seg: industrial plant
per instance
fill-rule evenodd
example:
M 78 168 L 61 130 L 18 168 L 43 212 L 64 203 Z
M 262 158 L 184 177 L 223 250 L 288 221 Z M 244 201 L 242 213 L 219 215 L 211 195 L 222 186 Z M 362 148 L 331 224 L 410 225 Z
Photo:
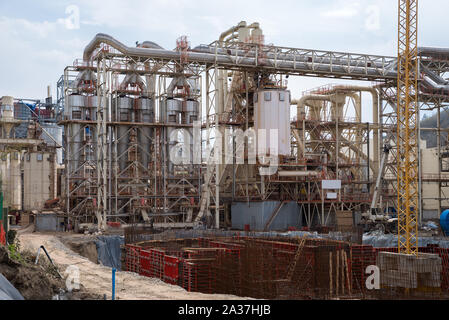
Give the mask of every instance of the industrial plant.
M 176 49 L 167 49 L 152 41 L 132 42 L 99 32 L 79 54 L 80 58 L 67 66 L 57 84 L 57 98 L 53 98 L 49 87 L 46 101 L 11 96 L 2 91 L 0 126 L 2 212 L 1 237 L 3 244 L 10 244 L 9 231 L 33 228 L 34 232 L 17 236 L 34 239 L 33 250 L 53 243 L 38 243 L 38 234 L 57 234 L 61 240 L 93 241 L 94 255 L 88 259 L 106 267 L 139 275 L 144 293 L 149 278 L 160 280 L 164 285 L 182 287 L 187 295 L 202 294 L 265 299 L 363 299 L 449 299 L 449 127 L 444 125 L 449 102 L 449 49 L 417 46 L 417 0 L 399 0 L 398 56 L 387 56 L 283 47 L 266 43 L 262 23 L 242 21 L 224 31 L 210 44 L 193 46 L 186 35 L 173 40 Z M 288 83 L 296 77 L 329 79 L 329 85 L 293 91 Z M 423 114 L 432 112 L 435 125 L 426 125 Z M 103 291 L 80 281 L 93 292 L 102 296 Z

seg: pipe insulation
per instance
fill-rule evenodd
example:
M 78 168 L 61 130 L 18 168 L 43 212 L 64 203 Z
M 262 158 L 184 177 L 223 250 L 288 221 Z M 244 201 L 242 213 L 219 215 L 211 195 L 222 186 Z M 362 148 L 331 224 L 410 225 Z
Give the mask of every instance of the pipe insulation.
M 108 44 L 123 54 L 148 58 L 171 59 L 180 60 L 182 53 L 177 51 L 149 48 L 136 48 L 128 47 L 122 43 L 108 35 L 104 34 L 97 34 L 93 40 L 89 43 L 85 49 L 83 57 L 87 62 L 96 48 L 102 43 Z M 239 55 L 232 56 L 218 53 L 217 47 L 212 50 L 217 50 L 216 54 L 210 53 L 211 47 L 207 47 L 207 52 L 198 52 L 195 49 L 189 52 L 189 60 L 195 62 L 202 63 L 215 64 L 224 66 L 260 67 L 260 58 L 255 56 L 253 57 L 247 57 Z M 305 61 L 291 60 L 286 60 L 280 55 L 277 59 L 264 59 L 264 66 L 270 68 L 283 69 L 287 71 L 304 70 L 311 70 L 309 63 Z M 320 73 L 326 73 L 330 72 L 344 74 L 348 74 L 348 66 L 344 59 L 340 59 L 341 65 L 338 64 L 338 60 L 333 60 L 326 64 L 325 60 L 316 62 L 313 67 L 313 71 Z M 380 74 L 378 68 L 366 68 L 365 65 L 361 66 L 354 65 L 351 69 L 352 74 L 366 75 L 374 77 L 378 76 L 394 78 L 397 73 L 393 70 L 388 71 L 384 74 Z M 301 56 L 295 56 L 300 60 L 308 60 L 308 58 Z M 361 65 L 358 61 L 356 64 Z
M 201 45 L 189 52 L 189 60 L 200 63 L 216 64 L 222 66 L 261 67 L 275 68 L 279 70 L 293 71 L 297 70 L 304 71 L 312 71 L 319 73 L 348 74 L 349 70 L 351 74 L 355 74 L 374 77 L 382 77 L 395 79 L 397 75 L 397 60 L 391 57 L 372 56 L 380 61 L 369 61 L 364 63 L 359 59 L 351 59 L 348 53 L 332 53 L 339 58 L 317 57 L 311 50 L 309 54 L 297 54 L 297 55 L 272 52 L 263 52 L 264 59 L 262 66 L 260 59 L 255 50 L 248 51 L 232 49 L 225 49 Z M 108 35 L 100 33 L 86 46 L 83 57 L 85 61 L 89 60 L 95 49 L 102 43 L 107 44 L 124 54 L 148 58 L 170 59 L 181 60 L 181 52 L 162 49 L 157 44 L 147 41 L 145 46 L 135 48 L 129 47 Z M 421 66 L 424 76 L 424 85 L 433 90 L 449 92 L 449 84 L 443 79 L 429 70 Z M 449 49 L 420 47 L 419 52 L 420 56 L 449 58 Z

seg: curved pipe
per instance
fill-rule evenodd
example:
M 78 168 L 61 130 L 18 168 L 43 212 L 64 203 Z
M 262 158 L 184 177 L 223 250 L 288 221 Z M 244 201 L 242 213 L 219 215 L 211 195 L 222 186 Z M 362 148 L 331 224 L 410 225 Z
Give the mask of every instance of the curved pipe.
M 327 95 L 308 95 L 304 96 L 299 100 L 292 100 L 291 104 L 294 105 L 296 104 L 298 109 L 298 115 L 300 110 L 305 108 L 309 101 L 324 101 L 335 102 L 338 95 L 334 91 L 336 91 L 335 88 L 329 92 L 334 92 L 334 93 Z M 355 148 L 352 144 L 348 144 L 348 146 L 351 150 L 355 152 L 365 160 L 369 159 L 362 151 Z M 375 91 L 375 89 L 369 88 L 352 86 L 352 88 L 357 88 L 357 91 L 364 91 L 365 89 L 371 91 L 371 89 Z M 373 172 L 377 172 L 376 165 L 375 163 L 371 163 L 371 168 Z M 346 86 L 346 88 L 351 88 L 351 86 Z M 356 91 L 355 89 L 351 91 Z M 303 150 L 303 154 L 304 152 L 306 150 Z M 341 89 L 343 86 L 341 86 L 340 91 Z M 377 97 L 377 92 L 376 95 Z M 339 137 L 342 138 L 344 137 Z
M 379 165 L 379 108 L 379 96 L 377 90 L 371 87 L 355 86 L 336 86 L 329 92 L 334 93 L 337 91 L 352 91 L 367 92 L 371 94 L 373 102 L 372 110 L 373 114 L 373 124 L 377 127 L 373 132 L 373 141 L 374 145 L 373 150 L 374 150 L 373 155 L 374 160 L 373 167 L 373 173 L 376 178 L 379 171 L 378 169 Z
M 156 43 L 152 41 L 144 41 L 144 42 L 138 45 L 137 47 L 142 48 L 147 48 L 158 49 L 163 49 L 161 50 L 165 49 Z
M 155 91 L 155 79 L 154 75 L 145 75 L 146 82 L 147 92 L 148 97 L 152 97 L 154 95 Z M 156 43 L 151 41 L 144 41 L 144 42 L 137 46 L 137 47 L 159 49 L 163 50 L 165 49 Z M 159 66 L 155 64 L 152 71 L 155 72 L 159 70 Z
M 221 34 L 219 38 L 219 42 L 223 42 L 226 37 L 237 31 L 241 28 L 246 27 L 247 25 L 246 21 L 242 21 L 236 26 L 232 27 Z
M 421 56 L 436 58 L 438 59 L 439 58 L 449 60 L 449 48 L 445 48 L 427 47 L 419 47 L 418 50 L 418 55 Z

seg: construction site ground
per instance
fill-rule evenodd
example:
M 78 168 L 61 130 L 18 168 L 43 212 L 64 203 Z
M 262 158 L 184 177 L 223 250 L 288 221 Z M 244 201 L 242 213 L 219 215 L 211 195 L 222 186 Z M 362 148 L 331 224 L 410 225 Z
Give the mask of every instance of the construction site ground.
M 37 252 L 38 248 L 42 245 L 46 248 L 52 259 L 57 266 L 61 274 L 64 274 L 66 268 L 72 265 L 79 267 L 80 279 L 80 283 L 85 292 L 92 297 L 99 296 L 103 298 L 106 293 L 106 299 L 111 299 L 112 287 L 112 269 L 93 262 L 95 258 L 94 248 L 92 248 L 93 237 L 78 235 L 63 235 L 59 233 L 40 233 L 32 232 L 32 229 L 28 229 L 19 231 L 18 236 L 22 252 Z M 121 271 L 117 271 L 116 276 L 116 300 L 237 300 L 242 298 L 230 295 L 193 293 L 189 292 L 178 286 L 167 284 L 158 279 L 144 277 L 134 273 Z M 80 245 L 81 242 L 86 242 L 86 246 Z M 41 259 L 46 258 L 43 253 Z M 67 246 L 63 243 L 69 243 Z M 85 297 L 89 300 L 89 296 Z M 77 252 L 73 251 L 74 248 Z

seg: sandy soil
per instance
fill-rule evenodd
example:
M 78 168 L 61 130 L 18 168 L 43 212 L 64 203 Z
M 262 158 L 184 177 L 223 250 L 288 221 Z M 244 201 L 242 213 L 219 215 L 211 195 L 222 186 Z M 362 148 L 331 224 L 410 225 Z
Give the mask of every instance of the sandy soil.
M 21 232 L 18 235 L 22 250 L 29 250 L 35 253 L 42 244 L 46 248 L 54 262 L 58 267 L 61 274 L 63 274 L 68 266 L 73 265 L 78 267 L 80 271 L 80 282 L 88 293 L 103 295 L 106 294 L 109 300 L 111 297 L 112 285 L 111 281 L 112 275 L 111 268 L 96 264 L 77 254 L 68 248 L 52 234 Z M 167 284 L 158 279 L 143 277 L 134 273 L 119 271 L 116 274 L 116 299 L 123 300 L 228 300 L 243 299 L 232 295 L 190 293 L 180 287 Z M 46 259 L 42 252 L 40 259 Z

